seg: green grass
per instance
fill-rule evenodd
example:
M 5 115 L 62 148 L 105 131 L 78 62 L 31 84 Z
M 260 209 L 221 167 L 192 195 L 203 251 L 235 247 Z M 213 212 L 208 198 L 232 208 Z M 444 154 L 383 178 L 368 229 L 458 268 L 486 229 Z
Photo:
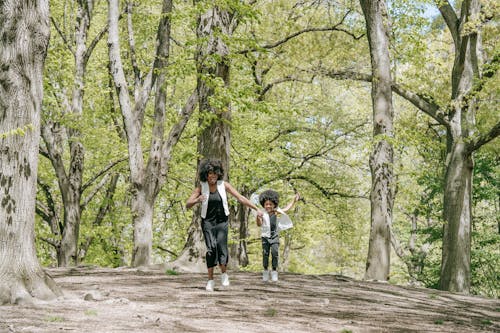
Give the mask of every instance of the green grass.
M 278 312 L 277 310 L 273 308 L 270 308 L 265 311 L 264 315 L 268 317 L 272 317 L 276 316 Z
M 167 269 L 165 273 L 165 274 L 170 275 L 178 275 L 180 274 L 176 271 L 172 269 Z
M 493 324 L 491 320 L 487 319 L 483 319 L 482 321 L 481 319 L 481 324 L 486 325 L 491 325 Z
M 436 321 L 435 319 L 434 324 L 439 325 L 441 325 L 445 322 L 443 320 L 439 319 L 437 320 Z
M 51 316 L 44 319 L 48 322 L 62 322 L 66 320 L 62 317 L 58 316 Z
M 430 293 L 429 298 L 434 299 L 436 299 L 438 295 L 436 294 L 431 294 Z
M 86 310 L 85 310 L 84 314 L 87 316 L 97 316 L 97 311 L 92 309 L 88 309 Z

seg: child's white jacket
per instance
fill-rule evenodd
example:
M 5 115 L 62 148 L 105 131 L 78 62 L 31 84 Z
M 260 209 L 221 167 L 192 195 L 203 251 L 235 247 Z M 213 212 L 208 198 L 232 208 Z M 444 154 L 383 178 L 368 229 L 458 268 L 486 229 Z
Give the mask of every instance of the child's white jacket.
M 279 208 L 276 210 L 278 233 L 279 232 L 283 230 L 286 230 L 293 227 L 293 223 L 289 217 L 284 211 Z M 263 220 L 261 227 L 261 237 L 271 237 L 271 233 L 270 220 L 269 214 L 265 211 L 262 218 Z

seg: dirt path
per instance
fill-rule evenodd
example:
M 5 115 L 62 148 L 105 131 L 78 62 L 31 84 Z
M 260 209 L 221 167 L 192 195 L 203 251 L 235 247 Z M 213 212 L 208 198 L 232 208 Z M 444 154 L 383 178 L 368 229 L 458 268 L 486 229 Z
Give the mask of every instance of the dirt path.
M 170 332 L 274 332 L 278 333 L 299 332 L 458 332 L 500 332 L 500 300 L 458 295 L 428 289 L 397 286 L 381 283 L 357 281 L 342 277 L 330 275 L 313 276 L 307 275 L 281 274 L 279 283 L 262 283 L 259 274 L 240 272 L 230 274 L 231 285 L 223 289 L 216 278 L 216 290 L 211 293 L 205 291 L 205 274 L 167 275 L 158 271 L 144 271 L 132 269 L 111 269 L 77 268 L 73 269 L 53 269 L 48 271 L 63 289 L 64 295 L 60 300 L 28 306 L 0 306 L 0 332 Z

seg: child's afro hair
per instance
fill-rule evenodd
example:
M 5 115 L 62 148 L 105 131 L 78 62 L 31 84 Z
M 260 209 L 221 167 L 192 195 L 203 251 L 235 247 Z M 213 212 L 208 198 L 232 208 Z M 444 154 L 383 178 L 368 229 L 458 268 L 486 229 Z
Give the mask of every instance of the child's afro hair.
M 200 162 L 199 175 L 200 181 L 205 182 L 207 181 L 207 177 L 209 172 L 213 172 L 217 174 L 218 176 L 218 180 L 222 180 L 224 175 L 224 170 L 222 166 L 222 162 L 219 160 L 211 159 L 207 159 Z
M 266 190 L 259 195 L 259 201 L 262 206 L 264 206 L 265 202 L 269 200 L 270 201 L 276 206 L 274 207 L 278 207 L 279 201 L 279 195 L 276 191 L 272 190 Z

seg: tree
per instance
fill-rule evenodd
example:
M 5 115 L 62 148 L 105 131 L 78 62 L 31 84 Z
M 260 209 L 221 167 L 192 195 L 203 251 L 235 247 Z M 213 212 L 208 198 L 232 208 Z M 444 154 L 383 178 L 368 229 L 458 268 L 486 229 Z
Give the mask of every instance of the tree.
M 78 1 L 77 3 L 74 31 L 64 32 L 56 18 L 52 17 L 52 23 L 68 51 L 71 53 L 74 61 L 72 89 L 69 97 L 66 93 L 66 84 L 60 76 L 65 71 L 47 72 L 50 89 L 59 103 L 55 105 L 48 105 L 43 117 L 41 128 L 42 145 L 40 147 L 40 154 L 49 160 L 56 176 L 62 203 L 63 217 L 54 204 L 53 192 L 50 186 L 39 178 L 40 193 L 45 200 L 37 199 L 37 214 L 47 222 L 53 232 L 53 237 L 44 239 L 56 249 L 58 266 L 78 265 L 78 248 L 79 232 L 82 213 L 89 199 L 82 200 L 83 191 L 88 188 L 100 177 L 94 177 L 91 182 L 83 185 L 83 180 L 85 160 L 85 147 L 82 140 L 81 122 L 83 118 L 84 96 L 87 67 L 90 58 L 95 48 L 107 31 L 107 25 L 102 29 L 89 44 L 89 31 L 94 12 L 94 1 Z M 65 160 L 65 154 L 69 154 L 69 164 Z M 74 33 L 75 38 L 68 37 Z M 60 58 L 57 66 L 61 66 Z M 99 185 L 93 193 L 97 192 Z
M 484 81 L 496 73 L 500 56 L 497 54 L 488 67 L 493 70 L 487 72 L 484 78 L 480 68 L 482 56 L 481 34 L 480 25 L 487 17 L 482 16 L 481 7 L 481 1 L 462 1 L 459 18 L 448 1 L 442 1 L 439 8 L 453 39 L 455 54 L 451 79 L 451 103 L 447 111 L 444 123 L 447 134 L 447 150 L 445 184 L 443 204 L 443 215 L 445 220 L 440 281 L 440 288 L 447 291 L 469 293 L 471 280 L 471 248 L 472 182 L 474 162 L 473 157 L 474 152 L 500 134 L 500 121 L 489 132 L 478 136 L 475 116 L 478 109 L 478 101 L 475 95 L 484 85 Z
M 49 299 L 61 294 L 53 280 L 43 270 L 36 256 L 34 238 L 36 183 L 38 164 L 38 146 L 40 137 L 40 116 L 43 93 L 43 68 L 50 34 L 48 1 L 3 1 L 0 6 L 0 102 L 0 183 L 0 304 L 10 303 L 16 304 L 30 301 L 34 298 Z
M 448 1 L 440 1 L 439 9 L 453 40 L 453 67 L 451 75 L 451 94 L 445 105 L 438 103 L 437 92 L 416 92 L 399 83 L 391 82 L 392 91 L 408 101 L 435 121 L 446 130 L 446 154 L 443 205 L 444 230 L 440 278 L 440 289 L 469 294 L 471 278 L 470 266 L 471 256 L 471 216 L 472 180 L 474 164 L 473 153 L 500 135 L 500 124 L 494 116 L 492 126 L 478 126 L 475 116 L 482 106 L 477 97 L 484 89 L 488 89 L 488 83 L 496 79 L 500 58 L 497 50 L 493 50 L 493 55 L 483 63 L 484 56 L 481 41 L 481 30 L 487 22 L 491 21 L 496 14 L 483 10 L 479 1 L 462 1 L 459 17 Z M 340 71 L 330 70 L 326 75 L 333 78 L 346 78 L 372 82 L 376 77 L 349 71 Z M 434 77 L 431 84 L 433 89 L 438 78 Z
M 373 77 L 372 82 L 373 126 L 373 133 L 375 144 L 370 159 L 370 168 L 372 176 L 372 184 L 370 197 L 371 207 L 371 224 L 368 254 L 366 266 L 365 279 L 388 280 L 390 269 L 390 229 L 392 222 L 392 214 L 394 199 L 393 154 L 393 148 L 390 140 L 393 136 L 393 128 L 392 83 L 389 50 L 389 40 L 387 22 L 387 14 L 384 1 L 360 0 L 361 5 L 365 17 L 368 41 L 369 43 Z
M 152 245 L 152 230 L 154 207 L 155 201 L 168 173 L 168 163 L 171 157 L 171 151 L 178 141 L 196 105 L 197 99 L 197 92 L 192 93 L 166 138 L 164 134 L 167 114 L 165 84 L 165 68 L 169 61 L 172 0 L 163 0 L 161 16 L 157 31 L 155 57 L 149 71 L 143 80 L 141 76 L 141 71 L 135 60 L 135 42 L 131 17 L 133 7 L 131 2 L 127 3 L 129 41 L 134 77 L 134 95 L 135 99 L 133 104 L 129 95 L 129 89 L 120 52 L 118 21 L 119 15 L 119 4 L 118 0 L 111 0 L 109 4 L 109 35 L 108 39 L 111 73 L 117 93 L 124 124 L 128 147 L 131 190 L 131 206 L 134 228 L 134 247 L 132 255 L 132 263 L 134 267 L 150 264 Z M 146 108 L 152 89 L 156 85 L 152 134 L 147 162 L 144 164 L 144 152 L 141 141 Z
M 199 101 L 200 123 L 201 131 L 198 137 L 198 153 L 201 158 L 211 158 L 220 159 L 225 172 L 225 180 L 228 181 L 230 152 L 230 132 L 229 123 L 231 119 L 231 112 L 229 103 L 214 104 L 214 100 L 222 96 L 216 96 L 229 86 L 229 50 L 224 38 L 232 34 L 236 25 L 234 14 L 224 8 L 215 6 L 208 9 L 198 17 L 196 33 L 199 41 L 196 54 L 197 72 L 197 89 Z M 204 263 L 204 245 L 201 224 L 200 205 L 194 207 L 194 212 L 188 233 L 188 238 L 182 252 L 173 265 L 185 270 L 198 271 L 203 271 L 207 268 Z M 195 185 L 199 185 L 199 180 L 196 176 Z

